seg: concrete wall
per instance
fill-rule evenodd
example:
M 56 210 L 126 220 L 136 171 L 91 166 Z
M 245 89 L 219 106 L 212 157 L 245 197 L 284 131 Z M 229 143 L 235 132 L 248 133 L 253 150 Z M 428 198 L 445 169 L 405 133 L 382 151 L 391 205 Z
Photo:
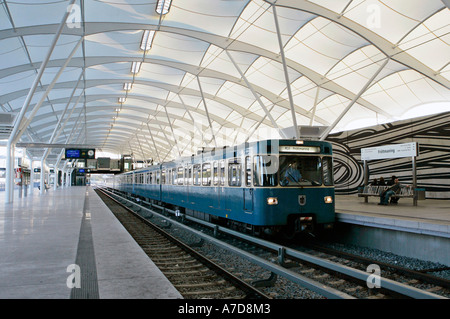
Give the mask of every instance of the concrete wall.
M 348 224 L 340 224 L 338 237 L 340 242 L 365 247 L 378 249 L 402 256 L 420 259 L 440 263 L 450 267 L 450 238 L 440 237 L 402 231 Z

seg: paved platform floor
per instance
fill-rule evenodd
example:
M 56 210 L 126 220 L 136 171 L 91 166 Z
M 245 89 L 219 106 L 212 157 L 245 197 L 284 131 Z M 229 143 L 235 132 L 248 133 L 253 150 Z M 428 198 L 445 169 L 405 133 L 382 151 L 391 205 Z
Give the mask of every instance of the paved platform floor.
M 67 188 L 51 189 L 40 196 L 37 188 L 33 194 L 18 199 L 18 191 L 12 204 L 4 204 L 4 192 L 0 193 L 0 298 L 59 298 L 63 299 L 74 298 L 182 298 L 181 296 L 126 231 L 96 194 L 91 187 L 75 186 Z M 368 203 L 354 195 L 336 195 L 336 208 L 338 221 L 377 228 L 396 230 L 450 239 L 450 201 L 442 200 L 431 200 L 419 201 L 417 206 L 413 206 L 411 199 L 401 199 L 398 205 L 379 206 L 377 197 L 370 198 Z M 77 278 L 72 265 L 80 265 L 81 282 L 87 283 L 80 288 L 68 288 Z
M 411 198 L 403 198 L 395 205 L 391 204 L 387 206 L 378 205 L 379 197 L 369 197 L 368 203 L 365 203 L 363 198 L 356 195 L 336 195 L 336 209 L 338 221 L 376 227 L 392 229 L 450 238 L 450 200 L 443 200 L 429 199 L 418 201 L 418 206 L 413 206 L 413 202 Z
M 30 196 L 17 198 L 18 192 L 15 192 L 16 198 L 12 204 L 4 204 L 4 193 L 0 193 L 0 299 L 16 298 L 37 298 L 41 299 L 54 298 L 66 299 L 71 298 L 99 298 L 103 299 L 114 298 L 182 298 L 180 294 L 141 249 L 91 188 L 83 186 L 60 188 L 55 191 L 51 189 L 41 196 L 37 190 Z M 69 288 L 81 281 L 82 288 Z M 80 271 L 75 270 L 74 264 L 79 264 Z

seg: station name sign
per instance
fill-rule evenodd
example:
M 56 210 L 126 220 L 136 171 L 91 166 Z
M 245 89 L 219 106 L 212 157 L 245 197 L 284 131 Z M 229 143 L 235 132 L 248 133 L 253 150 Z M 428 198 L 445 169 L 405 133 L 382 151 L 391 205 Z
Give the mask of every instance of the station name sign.
M 369 160 L 386 159 L 393 158 L 412 157 L 419 156 L 418 152 L 419 148 L 417 142 L 413 142 L 411 143 L 395 144 L 383 146 L 367 148 L 361 148 L 361 160 Z
M 65 149 L 65 158 L 68 159 L 95 159 L 95 149 Z

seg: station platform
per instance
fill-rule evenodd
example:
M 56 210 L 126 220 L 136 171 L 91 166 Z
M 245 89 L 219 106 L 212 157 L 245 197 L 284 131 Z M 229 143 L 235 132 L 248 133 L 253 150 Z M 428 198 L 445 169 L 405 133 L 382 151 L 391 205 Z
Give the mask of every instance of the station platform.
M 338 221 L 347 223 L 351 223 L 397 230 L 405 231 L 441 237 L 450 238 L 450 200 L 439 200 L 433 199 L 418 201 L 418 206 L 414 206 L 411 198 L 404 198 L 399 200 L 398 204 L 385 206 L 378 205 L 379 197 L 369 197 L 368 203 L 364 203 L 364 199 L 355 195 L 336 195 L 336 209 Z
M 398 204 L 385 206 L 379 204 L 379 197 L 369 197 L 367 204 L 362 197 L 355 195 L 336 195 L 336 221 L 342 225 L 347 225 L 342 233 L 344 242 L 376 248 L 405 256 L 428 260 L 450 266 L 450 200 L 429 199 L 418 201 L 418 205 L 414 207 L 412 198 L 403 198 L 399 200 Z
M 162 299 L 183 298 L 178 292 L 117 220 L 90 186 L 73 186 L 67 188 L 51 189 L 40 195 L 37 189 L 30 196 L 19 198 L 16 191 L 14 202 L 6 204 L 0 192 L 0 299 L 97 299 L 124 299 L 129 298 Z

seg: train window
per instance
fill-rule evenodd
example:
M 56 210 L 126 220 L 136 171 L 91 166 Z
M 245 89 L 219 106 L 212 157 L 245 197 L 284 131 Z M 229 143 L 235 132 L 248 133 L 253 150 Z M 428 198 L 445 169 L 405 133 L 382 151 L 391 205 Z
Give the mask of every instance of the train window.
M 211 164 L 209 163 L 203 163 L 202 168 L 202 185 L 205 186 L 210 186 L 211 184 Z
M 153 172 L 149 172 L 148 175 L 148 184 L 153 184 Z
M 172 177 L 171 181 L 173 185 L 176 185 L 177 183 L 177 170 L 178 169 L 174 168 L 172 169 L 172 173 L 171 177 L 172 175 L 171 179 Z
M 185 167 L 185 180 L 184 184 L 186 185 L 190 185 L 191 183 L 191 179 L 190 181 L 192 169 L 191 167 Z
M 228 164 L 228 182 L 229 186 L 241 186 L 241 164 L 238 160 L 234 159 L 235 160 L 230 160 Z
M 254 157 L 254 170 L 253 168 L 254 176 L 254 186 L 276 186 L 278 183 L 278 158 L 273 155 L 260 155 Z
M 219 174 L 218 163 L 219 162 L 215 161 L 213 163 L 213 185 L 217 186 L 219 182 Z
M 183 171 L 184 171 L 183 167 L 178 167 L 177 172 L 177 184 L 179 185 L 183 185 Z
M 156 170 L 156 184 L 158 184 L 159 186 L 160 182 L 160 173 L 161 173 L 159 169 L 157 172 Z
M 219 162 L 220 166 L 219 177 L 220 182 L 220 186 L 224 186 L 225 184 L 225 175 L 226 177 L 225 170 L 225 162 L 226 161 L 222 160 Z
M 199 186 L 200 184 L 200 164 L 195 164 L 193 167 L 193 185 Z
M 334 184 L 333 177 L 333 168 L 332 157 L 323 157 L 322 159 L 323 173 L 323 177 L 324 185 L 328 186 L 332 186 Z
M 161 184 L 166 184 L 166 169 L 162 169 L 161 172 L 161 181 L 160 179 Z
M 143 184 L 144 182 L 144 175 L 145 174 L 141 173 L 139 175 L 139 184 Z
M 246 156 L 245 161 L 245 182 L 246 186 L 251 186 L 251 167 L 252 163 L 251 162 L 251 158 L 250 156 Z
M 280 186 L 318 186 L 322 185 L 322 166 L 320 158 L 317 156 L 297 156 L 290 155 L 286 156 L 280 156 Z

